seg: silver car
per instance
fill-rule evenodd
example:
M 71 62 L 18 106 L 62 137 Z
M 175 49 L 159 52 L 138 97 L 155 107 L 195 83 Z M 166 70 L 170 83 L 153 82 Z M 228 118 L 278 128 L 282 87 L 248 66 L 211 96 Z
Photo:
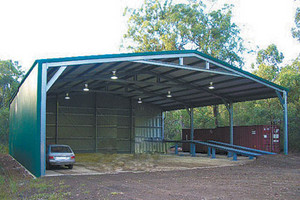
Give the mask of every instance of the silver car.
M 72 169 L 75 162 L 75 155 L 71 148 L 67 145 L 49 145 L 47 146 L 46 155 L 46 159 L 47 169 L 50 169 L 52 165 L 53 166 L 64 165 L 68 166 L 69 169 Z

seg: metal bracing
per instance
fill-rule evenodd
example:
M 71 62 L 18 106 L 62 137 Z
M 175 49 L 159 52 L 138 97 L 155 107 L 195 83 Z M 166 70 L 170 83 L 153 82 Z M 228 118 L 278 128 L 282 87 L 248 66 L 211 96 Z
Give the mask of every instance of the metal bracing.
M 46 91 L 48 91 L 56 81 L 62 73 L 66 70 L 67 66 L 63 66 L 58 69 L 58 70 L 48 82 L 47 85 Z
M 224 75 L 240 77 L 240 75 L 235 74 L 235 73 L 219 71 L 218 70 L 206 69 L 193 66 L 187 65 L 179 65 L 174 63 L 170 63 L 158 61 L 148 60 L 137 60 L 139 61 L 134 61 L 134 62 L 146 64 L 152 65 L 156 65 L 158 66 L 174 68 L 179 69 L 188 70 L 204 72 L 215 74 L 220 74 Z

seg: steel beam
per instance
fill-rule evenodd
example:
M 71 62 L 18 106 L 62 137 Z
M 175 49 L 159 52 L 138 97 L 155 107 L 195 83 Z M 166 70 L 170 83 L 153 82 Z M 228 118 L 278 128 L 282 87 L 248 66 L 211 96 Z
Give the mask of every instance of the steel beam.
M 174 68 L 178 69 L 187 70 L 203 72 L 211 73 L 216 74 L 220 74 L 230 76 L 234 76 L 239 77 L 241 76 L 232 72 L 226 72 L 215 70 L 205 69 L 193 66 L 185 65 L 180 65 L 173 63 L 162 62 L 158 61 L 148 60 L 139 60 L 137 61 L 132 61 L 134 62 L 146 64 L 159 66 L 166 67 Z
M 68 66 L 63 66 L 58 69 L 58 70 L 48 82 L 46 87 L 46 91 L 48 91 L 59 77 L 65 70 L 67 67 Z

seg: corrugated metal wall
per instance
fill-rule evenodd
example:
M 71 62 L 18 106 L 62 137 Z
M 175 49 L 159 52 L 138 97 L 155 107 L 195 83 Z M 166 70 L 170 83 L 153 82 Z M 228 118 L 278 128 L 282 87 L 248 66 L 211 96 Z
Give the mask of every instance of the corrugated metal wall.
M 39 88 L 40 90 L 39 74 L 41 77 L 41 72 L 39 73 L 38 65 L 36 65 L 31 72 L 19 89 L 18 93 L 10 105 L 10 123 L 9 146 L 9 153 L 17 160 L 36 176 L 41 176 L 41 148 L 40 119 L 41 114 L 40 111 L 40 96 Z
M 161 152 L 161 153 L 165 152 L 164 146 L 163 143 L 155 142 L 147 142 L 144 140 L 150 139 L 159 140 L 163 139 L 162 136 L 162 121 L 161 110 L 157 108 L 155 108 L 145 104 L 135 104 L 135 110 L 134 114 L 135 114 L 134 118 L 135 124 L 135 152 L 138 153 L 143 153 L 148 152 L 146 153 L 155 152 Z
M 90 152 L 113 153 L 154 152 L 158 152 L 162 151 L 162 145 L 154 144 L 146 144 L 144 141 L 145 138 L 161 138 L 161 113 L 160 109 L 145 104 L 141 105 L 136 103 L 131 103 L 130 99 L 122 98 L 118 96 L 108 94 L 92 93 L 80 93 L 75 94 L 70 94 L 71 100 L 65 100 L 63 96 L 58 98 L 54 97 L 48 97 L 47 102 L 47 144 L 55 143 L 55 136 L 57 132 L 57 142 L 60 144 L 67 144 L 71 146 L 75 152 Z

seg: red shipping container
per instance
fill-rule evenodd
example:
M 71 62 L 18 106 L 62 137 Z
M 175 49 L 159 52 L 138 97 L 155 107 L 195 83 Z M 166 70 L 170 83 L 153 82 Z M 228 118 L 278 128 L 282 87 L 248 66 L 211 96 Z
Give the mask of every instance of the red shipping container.
M 234 126 L 233 135 L 234 133 L 233 141 L 235 145 L 237 145 L 251 148 L 273 152 L 280 153 L 280 138 L 279 127 L 276 125 L 255 125 L 253 126 Z M 214 129 L 194 129 L 194 140 L 204 141 L 211 140 L 218 141 L 226 143 L 230 143 L 230 127 L 219 127 Z M 182 129 L 182 140 L 190 140 L 190 129 Z M 207 152 L 207 147 L 200 145 L 196 145 L 196 152 Z M 183 151 L 190 152 L 190 144 L 184 143 L 182 146 Z

